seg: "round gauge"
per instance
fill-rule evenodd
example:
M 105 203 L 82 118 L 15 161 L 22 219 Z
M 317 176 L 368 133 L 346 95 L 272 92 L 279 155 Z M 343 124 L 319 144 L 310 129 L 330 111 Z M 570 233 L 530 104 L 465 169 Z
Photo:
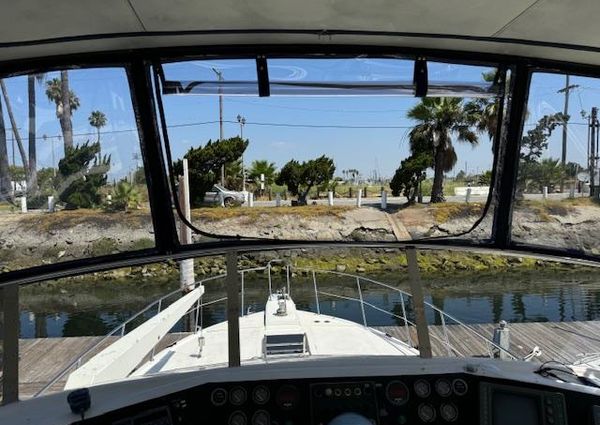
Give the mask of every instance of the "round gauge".
M 228 422 L 229 425 L 247 425 L 247 421 L 246 416 L 243 412 L 239 411 L 234 411 L 230 416 Z
M 461 396 L 465 395 L 468 391 L 468 386 L 466 382 L 462 379 L 455 379 L 452 384 L 454 392 L 456 395 Z
M 449 381 L 445 379 L 440 379 L 436 381 L 435 385 L 435 389 L 438 395 L 442 397 L 447 397 L 451 395 L 452 391 L 452 387 Z
M 247 397 L 247 393 L 245 389 L 241 387 L 236 387 L 231 390 L 230 395 L 230 403 L 236 406 L 239 406 L 246 402 Z
M 419 380 L 414 383 L 414 390 L 416 395 L 421 398 L 426 398 L 430 396 L 431 392 L 431 388 L 429 383 L 425 380 Z
M 253 414 L 252 419 L 252 425 L 269 425 L 270 423 L 270 416 L 268 412 L 264 410 L 258 410 Z
M 228 391 L 223 388 L 217 388 L 212 391 L 211 396 L 211 400 L 212 404 L 216 406 L 220 406 L 224 405 L 227 401 L 227 392 Z
M 436 413 L 435 409 L 431 404 L 427 403 L 421 403 L 418 407 L 418 415 L 422 422 L 424 422 L 429 423 L 434 421 L 436 417 Z
M 291 385 L 287 385 L 280 388 L 277 393 L 276 398 L 276 402 L 279 407 L 283 410 L 291 410 L 297 407 L 300 399 L 300 396 L 297 388 Z
M 454 404 L 450 403 L 445 403 L 441 405 L 440 410 L 440 414 L 443 419 L 448 422 L 452 422 L 456 420 L 458 417 L 458 410 L 456 406 Z
M 408 401 L 409 397 L 409 393 L 408 389 L 405 384 L 400 381 L 392 381 L 387 385 L 386 390 L 386 396 L 389 402 L 393 404 L 398 406 L 403 405 Z
M 270 397 L 270 393 L 269 389 L 265 386 L 264 385 L 260 385 L 256 387 L 255 387 L 252 394 L 252 398 L 255 404 L 262 405 L 268 402 Z

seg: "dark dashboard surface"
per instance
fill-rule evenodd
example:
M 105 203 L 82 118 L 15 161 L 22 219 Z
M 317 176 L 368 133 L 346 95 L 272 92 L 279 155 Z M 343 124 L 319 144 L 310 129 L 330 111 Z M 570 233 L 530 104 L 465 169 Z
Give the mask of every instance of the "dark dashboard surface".
M 248 381 L 221 383 L 210 383 L 78 422 L 89 425 L 176 425 L 199 424 L 256 425 L 298 425 L 302 424 L 325 425 L 388 425 L 441 424 L 530 425 L 595 424 L 592 417 L 593 405 L 600 404 L 596 397 L 584 394 L 557 391 L 536 385 L 515 384 L 505 380 L 486 379 L 467 374 L 442 374 L 436 375 L 390 377 L 325 378 L 311 379 Z

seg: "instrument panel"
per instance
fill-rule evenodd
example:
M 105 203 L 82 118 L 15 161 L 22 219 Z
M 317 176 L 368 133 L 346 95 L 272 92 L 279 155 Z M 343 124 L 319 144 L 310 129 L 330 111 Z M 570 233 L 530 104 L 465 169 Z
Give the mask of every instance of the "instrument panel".
M 485 380 L 476 376 L 461 373 L 425 376 L 377 377 L 249 381 L 225 383 L 210 383 L 83 421 L 87 425 L 195 425 L 205 421 L 216 424 L 238 425 L 383 425 L 469 424 L 515 425 L 514 419 L 530 417 L 543 419 L 525 423 L 537 425 L 565 425 L 569 423 L 592 424 L 591 419 L 582 421 L 581 411 L 588 411 L 593 401 L 590 395 L 578 394 L 577 399 L 558 392 L 550 392 L 532 385 L 512 386 L 501 380 Z M 521 407 L 498 409 L 500 402 Z M 527 406 L 536 406 L 540 404 L 539 412 L 527 412 Z M 574 406 L 569 412 L 576 421 L 567 417 L 567 405 Z

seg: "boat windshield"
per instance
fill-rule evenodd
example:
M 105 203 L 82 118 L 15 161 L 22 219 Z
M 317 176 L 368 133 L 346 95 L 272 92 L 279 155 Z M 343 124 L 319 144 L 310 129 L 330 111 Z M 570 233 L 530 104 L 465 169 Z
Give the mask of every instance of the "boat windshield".
M 598 79 L 528 68 L 526 79 L 506 63 L 461 63 L 417 57 L 324 55 L 284 56 L 174 57 L 146 63 L 143 73 L 131 64 L 49 68 L 47 73 L 16 74 L 0 79 L 0 301 L 3 325 L 21 333 L 4 332 L 2 350 L 13 371 L 21 361 L 20 389 L 22 397 L 169 372 L 340 356 L 487 357 L 503 361 L 559 362 L 600 368 L 600 281 L 598 277 L 600 198 Z
M 160 76 L 160 106 L 165 118 L 163 130 L 168 162 L 174 179 L 183 174 L 184 159 L 189 170 L 191 212 L 189 222 L 207 236 L 236 236 L 269 239 L 347 241 L 374 240 L 378 241 L 405 240 L 458 235 L 484 240 L 489 239 L 491 220 L 474 235 L 470 232 L 494 209 L 488 207 L 494 166 L 494 140 L 498 136 L 500 119 L 485 114 L 491 110 L 501 115 L 507 73 L 494 66 L 476 66 L 428 62 L 425 76 L 426 88 L 420 88 L 416 61 L 397 57 L 315 58 L 276 58 L 267 60 L 268 75 L 263 75 L 253 59 L 194 60 L 163 63 L 156 73 Z M 215 182 L 244 193 L 245 204 L 260 212 L 256 220 L 247 221 L 245 210 L 223 211 L 223 221 L 214 209 L 206 209 L 206 190 Z M 418 90 L 426 90 L 427 98 L 414 97 Z
M 599 342 L 595 336 L 600 328 L 600 281 L 593 269 L 523 258 L 454 251 L 421 251 L 416 257 L 418 275 L 410 273 L 411 252 L 396 249 L 333 248 L 249 253 L 238 258 L 233 280 L 228 279 L 226 257 L 204 257 L 177 263 L 159 263 L 45 282 L 24 287 L 20 295 L 21 349 L 21 397 L 27 397 L 107 382 L 166 373 L 227 367 L 232 361 L 247 365 L 291 361 L 295 362 L 335 356 L 415 356 L 492 358 L 501 361 L 560 362 L 598 367 Z M 227 334 L 232 330 L 239 334 L 238 347 L 229 345 Z M 420 325 L 428 330 L 428 341 L 417 334 Z M 233 281 L 235 297 L 227 290 Z M 38 361 L 43 352 L 46 361 Z

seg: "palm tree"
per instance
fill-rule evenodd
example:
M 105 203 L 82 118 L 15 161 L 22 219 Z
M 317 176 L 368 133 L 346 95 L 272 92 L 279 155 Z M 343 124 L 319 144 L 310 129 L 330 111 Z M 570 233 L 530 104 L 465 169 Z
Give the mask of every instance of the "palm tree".
M 472 121 L 464 107 L 462 98 L 424 98 L 421 102 L 409 110 L 407 114 L 408 117 L 419 122 L 411 131 L 411 137 L 426 139 L 432 148 L 434 176 L 430 203 L 444 202 L 443 186 L 444 172 L 450 171 L 456 163 L 457 158 L 452 141 L 452 136 L 455 135 L 458 141 L 475 145 L 479 142 L 477 135 L 471 128 Z
M 266 186 L 270 186 L 274 183 L 276 175 L 276 167 L 275 163 L 264 160 L 256 160 L 252 162 L 249 172 L 249 177 L 254 180 L 258 185 L 261 182 L 260 177 L 262 173 L 264 176 L 264 182 Z
M 97 138 L 98 144 L 100 141 L 100 129 L 105 126 L 106 126 L 107 122 L 107 118 L 105 114 L 102 112 L 98 110 L 94 111 L 92 111 L 88 119 L 89 123 L 91 126 L 96 128 L 97 130 Z
M 99 147 L 99 152 L 98 154 L 101 159 L 100 131 L 100 129 L 107 124 L 107 119 L 106 115 L 102 112 L 98 110 L 92 111 L 88 119 L 90 125 L 96 128 L 97 132 L 97 140 Z
M 2 103 L 2 99 L 0 96 L 0 199 L 6 199 L 10 194 L 12 190 L 11 183 L 11 179 L 9 170 L 8 151 L 7 146 L 6 131 L 4 123 Z
M 49 100 L 55 103 L 56 107 L 56 115 L 60 122 L 64 142 L 65 152 L 68 148 L 73 147 L 73 138 L 71 117 L 73 112 L 80 106 L 79 98 L 75 94 L 69 87 L 68 75 L 67 71 L 61 71 L 61 77 L 50 80 L 46 82 L 46 94 Z
M 27 155 L 23 143 L 12 108 L 4 80 L 0 80 L 0 86 L 5 103 L 11 126 L 14 137 L 18 147 L 24 169 L 27 170 L 29 169 Z
M 28 77 L 28 95 L 29 129 L 28 134 L 29 138 L 28 145 L 29 156 L 28 185 L 28 189 L 34 193 L 37 192 L 37 164 L 36 141 L 36 103 L 35 82 L 41 83 L 45 77 L 45 74 L 30 74 Z

